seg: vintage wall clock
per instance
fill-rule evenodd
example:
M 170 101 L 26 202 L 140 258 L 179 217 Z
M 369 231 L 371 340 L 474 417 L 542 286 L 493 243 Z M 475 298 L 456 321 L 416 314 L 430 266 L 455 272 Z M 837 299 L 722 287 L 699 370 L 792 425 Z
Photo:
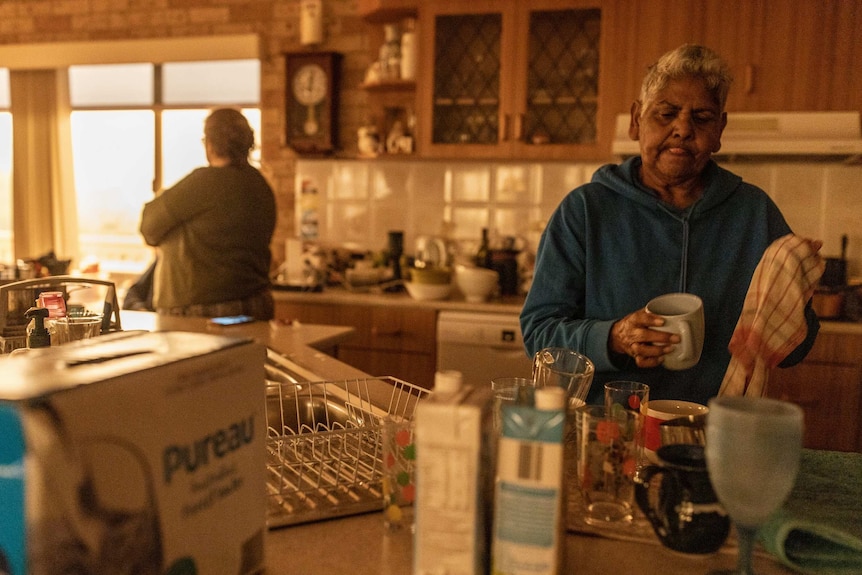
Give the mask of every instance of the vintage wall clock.
M 310 154 L 327 154 L 334 151 L 338 140 L 338 111 L 339 79 L 341 54 L 333 52 L 306 52 L 286 54 L 286 116 L 287 144 L 299 153 Z

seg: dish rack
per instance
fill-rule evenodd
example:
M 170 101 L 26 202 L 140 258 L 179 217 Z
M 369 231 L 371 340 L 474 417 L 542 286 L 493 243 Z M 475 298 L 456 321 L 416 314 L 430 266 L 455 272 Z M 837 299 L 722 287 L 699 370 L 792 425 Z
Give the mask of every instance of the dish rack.
M 412 419 L 417 403 L 431 393 L 425 389 L 389 376 L 337 381 L 299 382 L 267 380 L 266 406 L 267 426 L 267 526 L 271 528 L 315 521 L 383 509 L 382 487 L 381 426 L 387 420 Z
M 0 353 L 9 353 L 16 349 L 26 347 L 26 328 L 29 321 L 24 315 L 43 291 L 57 291 L 62 292 L 69 316 L 78 315 L 103 314 L 101 333 L 121 331 L 120 310 L 114 282 L 94 278 L 67 276 L 49 276 L 42 278 L 34 278 L 0 285 Z

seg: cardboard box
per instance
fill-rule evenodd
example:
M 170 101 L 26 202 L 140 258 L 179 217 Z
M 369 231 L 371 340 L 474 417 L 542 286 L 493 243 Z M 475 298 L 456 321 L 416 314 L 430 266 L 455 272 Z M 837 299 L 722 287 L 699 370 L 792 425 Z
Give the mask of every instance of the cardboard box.
M 495 446 L 493 396 L 490 386 L 472 387 L 466 386 L 452 396 L 435 395 L 418 404 L 415 415 L 416 479 L 414 560 L 413 575 L 484 575 L 489 573 L 495 466 Z
M 246 339 L 178 332 L 124 332 L 0 359 L 0 573 L 42 575 L 71 572 L 115 575 L 246 574 L 264 571 L 265 479 L 264 346 Z

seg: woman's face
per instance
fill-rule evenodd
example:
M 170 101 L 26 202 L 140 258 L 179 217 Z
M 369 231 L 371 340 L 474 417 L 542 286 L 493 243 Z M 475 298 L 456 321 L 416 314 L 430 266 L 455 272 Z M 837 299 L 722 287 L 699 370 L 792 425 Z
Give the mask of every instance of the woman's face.
M 684 184 L 698 178 L 709 161 L 712 154 L 720 149 L 720 138 L 726 123 L 726 115 L 706 89 L 703 80 L 693 77 L 672 81 L 643 108 L 641 101 L 633 104 L 630 136 L 639 141 L 643 165 L 642 176 L 646 185 L 653 187 L 664 187 Z

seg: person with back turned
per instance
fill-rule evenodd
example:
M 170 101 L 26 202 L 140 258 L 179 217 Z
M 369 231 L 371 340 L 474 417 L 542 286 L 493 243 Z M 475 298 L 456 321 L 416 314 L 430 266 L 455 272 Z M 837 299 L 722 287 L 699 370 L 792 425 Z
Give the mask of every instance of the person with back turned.
M 147 244 L 158 248 L 154 279 L 153 305 L 160 314 L 209 317 L 233 315 L 249 315 L 261 321 L 273 318 L 274 308 L 269 277 L 271 262 L 270 244 L 276 223 L 276 207 L 273 191 L 261 173 L 249 163 L 248 156 L 254 145 L 254 134 L 245 117 L 236 109 L 222 108 L 212 111 L 205 121 L 204 138 L 208 166 L 195 169 L 172 187 L 162 192 L 144 206 L 139 229 Z
M 718 165 L 711 156 L 719 151 L 727 117 L 725 106 L 732 78 L 727 65 L 710 49 L 695 45 L 684 45 L 663 55 L 647 72 L 638 98 L 631 107 L 630 137 L 639 142 L 640 154 L 619 164 L 602 165 L 589 182 L 568 193 L 553 214 L 538 246 L 534 279 L 520 317 L 526 350 L 530 355 L 545 347 L 565 347 L 581 352 L 595 362 L 596 372 L 587 402 L 600 404 L 605 382 L 613 380 L 641 381 L 650 385 L 650 399 L 680 399 L 704 404 L 718 393 L 732 356 L 727 348 L 742 310 L 753 275 L 769 245 L 792 232 L 780 211 L 765 192 Z M 692 368 L 674 371 L 662 367 L 663 358 L 679 343 L 679 336 L 654 329 L 665 320 L 644 310 L 646 302 L 659 295 L 674 292 L 694 293 L 704 301 L 705 335 L 701 360 Z M 781 367 L 799 363 L 812 346 L 820 325 L 808 301 L 804 306 L 804 340 L 783 359 Z M 821 245 L 820 241 L 806 240 L 814 258 Z

